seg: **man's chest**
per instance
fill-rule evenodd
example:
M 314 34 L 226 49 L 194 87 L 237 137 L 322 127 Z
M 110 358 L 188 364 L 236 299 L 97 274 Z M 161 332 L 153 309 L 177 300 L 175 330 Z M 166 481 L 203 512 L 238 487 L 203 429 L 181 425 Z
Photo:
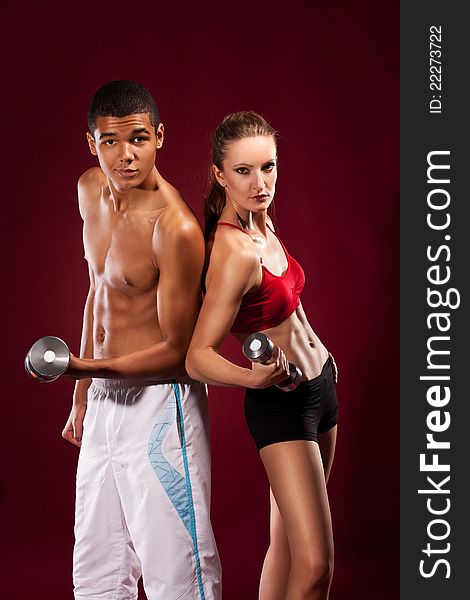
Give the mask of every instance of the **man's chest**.
M 116 218 L 96 214 L 94 219 L 87 219 L 84 224 L 83 237 L 86 258 L 97 281 L 102 280 L 106 285 L 122 289 L 127 291 L 142 292 L 155 287 L 158 276 L 158 270 L 153 250 L 152 240 L 154 227 L 154 220 L 147 218 L 124 217 Z

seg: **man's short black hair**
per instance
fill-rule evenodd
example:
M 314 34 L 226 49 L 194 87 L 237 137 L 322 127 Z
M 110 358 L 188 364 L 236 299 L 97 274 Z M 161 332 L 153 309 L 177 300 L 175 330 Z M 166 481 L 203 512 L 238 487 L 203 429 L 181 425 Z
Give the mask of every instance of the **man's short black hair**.
M 109 116 L 118 117 L 118 118 L 137 113 L 148 113 L 152 125 L 156 128 L 159 124 L 159 114 L 155 101 L 147 89 L 140 84 L 130 80 L 115 80 L 107 83 L 98 89 L 95 93 L 91 101 L 88 112 L 88 125 L 90 133 L 93 135 L 96 128 L 96 121 L 98 117 Z

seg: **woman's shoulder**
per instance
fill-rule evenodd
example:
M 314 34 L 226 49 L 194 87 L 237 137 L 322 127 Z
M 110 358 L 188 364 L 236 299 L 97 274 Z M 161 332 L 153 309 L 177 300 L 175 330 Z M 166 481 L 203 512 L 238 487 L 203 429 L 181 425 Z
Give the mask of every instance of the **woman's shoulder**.
M 255 244 L 249 235 L 236 225 L 221 223 L 216 228 L 211 236 L 208 240 L 206 246 L 210 253 L 237 259 L 244 262 L 251 262 L 253 258 L 259 260 L 257 256 Z
M 209 237 L 206 243 L 207 268 L 212 270 L 217 269 L 227 269 L 242 274 L 249 275 L 260 268 L 260 261 L 256 251 L 255 245 L 249 236 L 242 231 L 235 228 L 219 226 L 212 233 Z

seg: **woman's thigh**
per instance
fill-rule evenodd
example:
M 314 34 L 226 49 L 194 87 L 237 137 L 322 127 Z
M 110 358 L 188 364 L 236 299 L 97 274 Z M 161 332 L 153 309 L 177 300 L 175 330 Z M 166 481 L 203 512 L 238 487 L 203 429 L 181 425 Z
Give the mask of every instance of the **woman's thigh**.
M 266 470 L 274 497 L 281 516 L 289 544 L 292 560 L 298 555 L 303 557 L 307 554 L 308 560 L 331 561 L 333 556 L 333 538 L 330 512 L 327 494 L 325 477 L 321 454 L 318 444 L 311 441 L 297 440 L 268 445 L 261 449 L 260 455 Z
M 337 432 L 337 425 L 325 432 L 318 434 L 318 440 L 324 471 L 326 483 L 328 481 L 332 466 L 335 452 Z

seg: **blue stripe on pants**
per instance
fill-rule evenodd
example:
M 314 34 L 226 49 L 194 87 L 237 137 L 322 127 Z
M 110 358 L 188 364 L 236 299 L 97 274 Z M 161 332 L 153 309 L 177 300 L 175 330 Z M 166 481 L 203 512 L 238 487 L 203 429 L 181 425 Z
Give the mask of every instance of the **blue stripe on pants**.
M 198 584 L 201 600 L 205 600 L 203 586 L 197 540 L 195 515 L 187 454 L 184 424 L 180 394 L 177 384 L 172 384 L 175 398 L 171 398 L 165 408 L 160 419 L 153 428 L 148 444 L 148 456 L 152 467 L 170 500 L 177 511 L 192 539 L 194 551 Z M 181 438 L 182 451 L 185 474 L 185 478 L 170 464 L 164 455 L 162 448 L 164 439 L 175 419 L 176 412 L 178 416 L 178 420 Z

